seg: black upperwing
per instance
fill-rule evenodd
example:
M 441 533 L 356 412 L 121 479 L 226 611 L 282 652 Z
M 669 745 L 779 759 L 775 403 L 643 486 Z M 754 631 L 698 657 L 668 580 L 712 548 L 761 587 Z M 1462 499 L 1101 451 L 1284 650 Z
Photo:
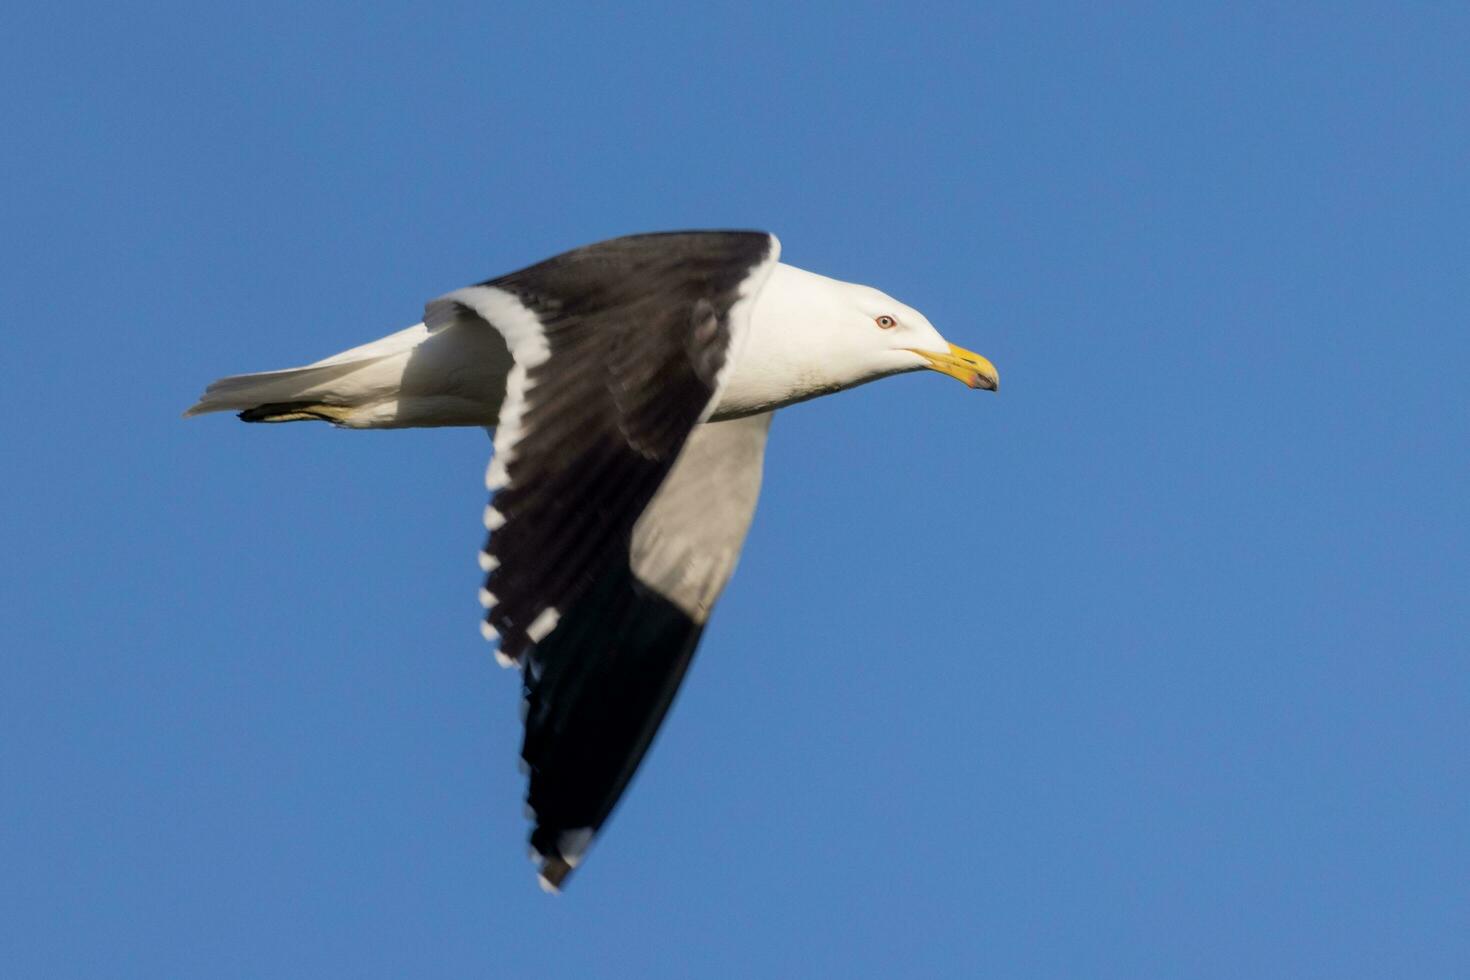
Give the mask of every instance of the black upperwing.
M 696 427 L 712 412 L 755 296 L 777 259 L 779 244 L 764 232 L 689 232 L 631 236 L 588 246 L 431 302 L 425 315 L 429 326 L 472 313 L 502 332 L 514 358 L 488 480 L 495 492 L 485 518 L 491 532 L 483 556 L 487 635 L 498 634 L 502 658 L 522 665 L 527 707 L 524 757 L 531 770 L 529 801 L 537 822 L 531 840 L 545 884 L 555 887 L 564 879 L 620 797 L 665 714 L 695 647 L 718 585 L 703 606 L 689 598 L 702 590 L 666 567 L 684 538 L 676 527 L 652 560 L 644 532 L 641 562 L 633 561 L 636 528 Z M 720 423 L 705 427 L 747 446 L 754 424 Z M 706 562 L 697 543 L 674 566 Z M 734 546 L 737 552 L 755 499 L 752 491 Z M 755 484 L 768 416 L 759 422 Z M 705 484 L 691 463 L 689 483 Z M 713 469 L 716 461 L 705 458 L 697 470 Z

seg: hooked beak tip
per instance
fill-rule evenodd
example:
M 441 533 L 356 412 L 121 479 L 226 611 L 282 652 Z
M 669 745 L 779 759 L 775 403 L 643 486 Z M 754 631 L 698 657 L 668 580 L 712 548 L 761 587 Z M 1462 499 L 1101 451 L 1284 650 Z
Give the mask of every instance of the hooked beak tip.
M 999 377 L 997 369 L 987 358 L 950 343 L 949 351 L 943 354 L 915 349 L 911 349 L 926 360 L 931 369 L 959 380 L 972 389 L 999 391 Z

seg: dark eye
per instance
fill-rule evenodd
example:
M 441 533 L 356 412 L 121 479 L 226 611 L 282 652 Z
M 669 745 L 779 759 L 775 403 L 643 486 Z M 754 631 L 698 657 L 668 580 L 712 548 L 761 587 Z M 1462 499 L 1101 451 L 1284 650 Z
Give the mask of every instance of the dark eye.
M 880 315 L 875 319 L 876 324 L 883 329 L 890 329 L 897 325 L 897 321 L 894 317 L 887 315 Z

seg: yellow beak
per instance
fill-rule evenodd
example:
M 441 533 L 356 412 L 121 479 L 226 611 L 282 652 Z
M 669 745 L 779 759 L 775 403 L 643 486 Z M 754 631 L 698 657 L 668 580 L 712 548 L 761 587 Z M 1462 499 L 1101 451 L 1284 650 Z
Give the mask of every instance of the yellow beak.
M 948 353 L 940 353 L 911 349 L 915 353 L 926 359 L 930 368 L 960 381 L 973 389 L 977 388 L 998 391 L 999 383 L 998 371 L 989 360 L 978 354 L 950 344 Z

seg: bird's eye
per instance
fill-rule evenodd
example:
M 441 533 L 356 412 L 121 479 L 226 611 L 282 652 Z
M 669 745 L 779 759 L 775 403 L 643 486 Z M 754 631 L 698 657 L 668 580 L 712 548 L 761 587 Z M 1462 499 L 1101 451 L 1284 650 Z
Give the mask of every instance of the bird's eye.
M 897 325 L 896 319 L 889 315 L 879 315 L 875 321 L 878 326 L 883 329 L 890 329 Z

